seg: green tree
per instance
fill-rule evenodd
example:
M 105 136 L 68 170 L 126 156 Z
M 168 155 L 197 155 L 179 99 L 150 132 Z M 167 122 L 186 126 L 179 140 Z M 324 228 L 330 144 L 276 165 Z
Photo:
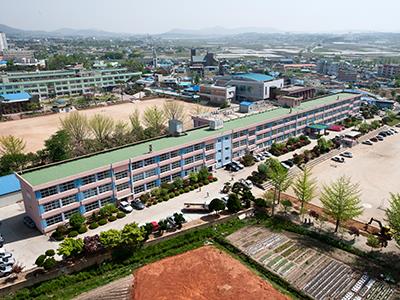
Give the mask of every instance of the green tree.
M 231 193 L 230 195 L 229 193 L 227 204 L 226 206 L 229 212 L 234 213 L 235 213 L 241 210 L 242 208 L 242 206 L 239 198 L 237 194 L 235 194 Z
M 311 169 L 307 167 L 305 167 L 303 171 L 295 180 L 293 184 L 293 189 L 296 196 L 297 197 L 301 204 L 300 210 L 300 214 L 302 217 L 305 211 L 304 205 L 311 201 L 314 196 L 315 198 L 316 187 L 316 183 L 315 179 L 311 178 Z
M 360 193 L 358 184 L 352 184 L 349 177 L 343 176 L 329 186 L 324 186 L 320 197 L 323 207 L 325 213 L 334 219 L 336 223 L 335 228 L 336 233 L 341 223 L 349 220 L 358 216 L 362 214 L 363 210 L 360 199 Z
M 68 114 L 64 119 L 60 119 L 61 125 L 61 129 L 66 131 L 71 138 L 75 151 L 80 154 L 83 152 L 83 143 L 89 136 L 90 131 L 89 130 L 88 121 L 86 116 L 75 111 Z
M 144 241 L 146 233 L 144 228 L 143 227 L 139 227 L 137 223 L 131 223 L 126 225 L 125 225 L 121 232 L 121 239 L 122 245 L 123 245 L 130 248 L 131 249 L 136 249 L 140 246 L 141 246 Z
M 77 230 L 84 224 L 86 219 L 79 213 L 75 213 L 70 217 L 69 222 L 70 226 L 74 229 Z
M 25 149 L 26 145 L 25 141 L 21 138 L 10 135 L 6 136 L 0 136 L 0 154 L 5 155 L 15 155 L 23 153 Z
M 19 171 L 25 168 L 30 162 L 29 156 L 22 153 L 18 154 L 7 154 L 0 157 L 0 175 L 6 175 L 11 173 L 15 171 Z
M 112 118 L 104 115 L 99 114 L 95 114 L 89 121 L 88 124 L 91 131 L 95 139 L 101 146 L 106 147 L 106 146 L 109 142 L 114 131 L 114 125 L 115 127 L 114 121 Z
M 286 213 L 288 213 L 290 209 L 291 209 L 293 205 L 291 201 L 287 199 L 285 199 L 281 201 L 281 205 L 283 206 L 285 214 Z
M 330 150 L 333 146 L 333 142 L 330 140 L 325 139 L 325 138 L 322 137 L 318 139 L 317 144 L 318 147 L 321 153 L 326 153 L 330 151 Z
M 129 132 L 129 124 L 123 121 L 117 121 L 115 124 L 114 131 L 112 135 L 113 146 L 121 146 L 126 144 L 130 142 L 131 140 Z
M 67 131 L 63 130 L 59 130 L 48 139 L 45 142 L 45 151 L 46 155 L 51 162 L 55 162 L 65 160 L 71 158 L 72 156 L 71 139 Z
M 57 253 L 67 258 L 76 256 L 82 253 L 84 245 L 83 240 L 79 238 L 77 239 L 70 238 L 66 238 L 59 246 L 58 250 L 57 248 Z
M 146 127 L 150 130 L 151 130 L 152 136 L 158 136 L 162 134 L 164 132 L 165 128 L 166 117 L 163 111 L 156 106 L 152 106 L 145 109 L 143 116 L 143 122 Z
M 372 248 L 378 248 L 380 246 L 380 242 L 378 238 L 374 235 L 370 234 L 371 235 L 368 235 L 366 244 Z
M 121 243 L 122 242 L 121 237 L 121 231 L 114 229 L 109 229 L 111 230 L 104 231 L 100 233 L 100 241 L 101 243 L 104 247 L 109 249 L 118 247 Z
M 198 180 L 199 181 L 204 181 L 208 179 L 208 177 L 210 174 L 207 168 L 208 167 L 202 167 L 197 174 Z
M 391 194 L 390 206 L 387 210 L 386 213 L 388 222 L 390 226 L 394 232 L 394 236 L 393 236 L 396 242 L 400 245 L 400 194 Z
M 217 198 L 216 198 L 212 200 L 208 206 L 210 212 L 215 212 L 218 216 L 219 212 L 225 209 L 225 204 L 221 199 Z
M 137 108 L 129 116 L 129 121 L 130 119 L 132 133 L 134 140 L 135 141 L 139 141 L 144 139 L 144 130 L 140 120 L 140 114 Z
M 189 179 L 192 184 L 194 184 L 198 182 L 199 181 L 198 174 L 195 172 L 191 172 L 189 175 Z
M 182 178 L 178 177 L 173 181 L 174 188 L 175 187 L 177 189 L 179 189 L 183 188 L 183 182 Z
M 370 129 L 370 125 L 364 122 L 365 123 L 361 123 L 358 128 L 358 132 L 359 131 L 363 134 L 368 133 Z
M 282 166 L 280 162 L 276 159 L 272 158 L 268 160 L 268 178 L 270 179 L 271 183 L 274 188 L 274 196 L 272 208 L 272 215 L 274 215 L 275 209 L 275 205 L 280 203 L 281 193 L 287 190 L 290 186 L 292 182 L 288 175 L 288 170 Z

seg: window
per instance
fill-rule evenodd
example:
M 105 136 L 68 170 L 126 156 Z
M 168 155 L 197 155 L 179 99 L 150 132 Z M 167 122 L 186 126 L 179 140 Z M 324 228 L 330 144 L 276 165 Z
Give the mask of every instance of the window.
M 109 191 L 113 188 L 112 187 L 111 183 L 103 185 L 102 185 L 98 187 L 98 190 L 99 194 Z
M 92 197 L 96 195 L 97 195 L 97 188 L 92 188 L 94 189 L 88 189 L 90 190 L 83 191 L 83 197 L 84 199 Z
M 194 151 L 199 150 L 203 148 L 201 143 L 194 145 Z
M 197 154 L 196 156 L 195 154 L 194 160 L 196 161 L 203 160 L 203 154 Z
M 145 172 L 145 177 L 147 178 L 153 176 L 157 174 L 156 169 L 156 168 L 149 170 Z
M 214 158 L 214 154 L 210 154 L 212 155 L 207 155 L 206 158 L 207 161 L 215 159 Z
M 214 149 L 214 144 L 207 144 L 206 147 L 206 151 Z
M 132 168 L 133 170 L 138 169 L 142 167 L 143 167 L 143 161 L 140 161 L 132 163 Z
M 172 166 L 171 169 L 175 169 L 180 167 L 180 161 L 178 161 L 173 163 L 172 162 Z
M 106 205 L 107 204 L 113 203 L 113 198 L 111 197 L 106 197 L 108 198 L 104 198 L 100 200 L 100 206 L 102 207 Z
M 59 214 L 54 216 L 53 216 L 46 219 L 45 219 L 47 226 L 49 226 L 63 221 L 62 216 L 63 215 Z
M 70 204 L 76 202 L 76 195 L 72 195 L 62 198 L 61 199 L 62 206 L 65 206 Z
M 55 186 L 51 186 L 53 187 L 50 187 L 40 190 L 40 193 L 43 199 L 44 198 L 58 193 L 57 187 Z
M 98 208 L 99 208 L 99 204 L 98 201 L 94 201 L 94 202 L 87 204 L 83 207 L 85 207 L 85 210 L 86 212 L 94 210 Z
M 134 189 L 134 193 L 137 194 L 142 192 L 146 190 L 145 189 L 144 185 L 139 185 L 141 186 L 135 186 Z
M 101 172 L 97 174 L 97 180 L 102 180 L 106 178 L 110 177 L 111 172 L 109 171 L 111 170 L 108 170 Z
M 137 174 L 132 177 L 132 178 L 134 182 L 137 181 L 144 179 L 144 173 L 139 173 L 141 174 Z
M 126 171 L 122 171 L 115 173 L 115 176 L 116 180 L 122 179 L 123 178 L 128 177 L 128 170 L 124 170 Z
M 151 189 L 155 187 L 156 187 L 156 181 L 153 181 L 148 183 L 147 182 L 146 187 L 147 189 Z
M 171 176 L 166 176 L 161 178 L 161 183 L 167 183 L 171 181 Z
M 190 147 L 186 147 L 184 150 L 185 153 L 189 153 L 194 151 L 194 146 L 188 146 Z
M 173 158 L 179 156 L 180 156 L 179 151 L 177 150 L 170 153 L 171 158 Z
M 60 208 L 60 203 L 58 199 L 57 200 L 47 203 L 43 204 L 44 212 L 47 212 L 55 209 Z
M 256 134 L 256 131 L 255 130 L 251 130 L 250 132 L 249 130 L 249 136 L 252 136 Z
M 147 166 L 155 163 L 155 157 L 152 157 L 144 160 L 144 165 Z
M 125 182 L 125 183 L 120 184 L 116 186 L 116 188 L 118 192 L 129 188 L 129 182 Z
M 189 157 L 185 159 L 184 162 L 185 164 L 189 164 L 194 162 L 194 157 Z
M 181 176 L 181 172 L 178 172 L 173 174 L 172 175 L 171 177 L 173 181 L 175 179 L 177 178 L 180 178 Z
M 170 171 L 171 167 L 171 166 L 169 163 L 168 165 L 162 166 L 160 168 L 160 173 L 164 173 L 165 172 Z
M 160 155 L 160 161 L 162 161 L 166 160 L 170 158 L 170 153 L 163 153 L 165 154 Z
M 62 192 L 73 189 L 74 187 L 75 189 L 75 186 L 74 181 L 68 181 L 70 182 L 63 183 L 59 185 L 59 189 L 61 193 Z
M 68 220 L 73 214 L 80 213 L 79 210 L 79 208 L 75 208 L 75 209 L 70 210 L 66 212 L 64 212 L 64 219 L 67 220 Z
M 86 185 L 90 183 L 92 183 L 96 181 L 96 177 L 93 173 L 93 175 L 90 175 L 82 178 L 82 185 Z

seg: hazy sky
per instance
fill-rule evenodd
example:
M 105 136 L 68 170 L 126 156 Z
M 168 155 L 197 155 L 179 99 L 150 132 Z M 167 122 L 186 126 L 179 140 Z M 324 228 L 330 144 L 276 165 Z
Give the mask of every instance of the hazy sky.
M 268 27 L 290 31 L 308 31 L 312 32 L 327 31 L 359 30 L 376 31 L 400 31 L 400 22 L 399 18 L 400 0 L 250 0 L 202 0 L 198 1 L 188 0 L 41 0 L 1 0 L 0 8 L 2 12 L 0 16 L 0 23 L 23 29 L 40 30 L 52 30 L 66 27 L 70 28 L 81 29 L 93 28 L 116 32 L 141 33 L 162 33 L 173 28 L 196 29 L 207 27 L 220 26 L 231 28 L 242 27 Z

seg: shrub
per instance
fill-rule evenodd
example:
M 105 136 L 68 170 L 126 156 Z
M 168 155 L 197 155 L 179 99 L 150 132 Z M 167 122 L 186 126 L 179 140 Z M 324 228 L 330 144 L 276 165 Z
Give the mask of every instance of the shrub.
M 90 224 L 89 227 L 91 229 L 95 229 L 99 227 L 99 224 L 96 222 L 94 222 Z
M 46 259 L 43 264 L 43 268 L 46 270 L 48 270 L 54 267 L 57 263 L 57 261 L 52 257 L 50 257 Z
M 194 185 L 195 190 L 196 189 L 199 188 L 199 184 L 197 183 L 195 184 Z
M 45 262 L 46 258 L 46 255 L 42 254 L 43 255 L 39 255 L 37 259 L 35 260 L 35 264 L 40 267 L 42 267 L 44 262 Z
M 81 214 L 77 213 L 76 213 L 72 215 L 69 220 L 69 223 L 71 227 L 77 230 L 84 224 L 85 220 L 85 219 Z
M 64 239 L 64 235 L 61 233 L 57 231 L 54 231 L 51 235 L 51 237 L 57 241 L 62 241 Z
M 201 187 L 205 185 L 203 184 L 205 183 L 201 182 L 199 183 L 199 187 Z
M 126 216 L 126 214 L 125 213 L 120 211 L 121 212 L 118 212 L 116 216 L 117 216 L 118 219 L 120 219 Z
M 82 234 L 88 231 L 87 226 L 85 225 L 83 225 L 78 229 L 78 233 L 81 234 Z
M 212 180 L 214 182 L 218 181 L 218 178 L 217 177 L 213 177 Z
M 170 195 L 167 195 L 163 197 L 162 201 L 168 201 L 170 199 Z
M 189 187 L 185 187 L 184 190 L 185 194 L 186 193 L 190 191 L 190 188 Z
M 117 218 L 117 217 L 113 215 L 109 217 L 108 220 L 108 221 L 112 222 L 116 220 Z
M 77 233 L 79 232 L 74 230 L 72 231 L 68 234 L 68 237 L 72 238 L 78 236 L 79 233 Z
M 67 226 L 63 224 L 64 225 L 59 225 L 56 230 L 56 231 L 62 235 L 66 235 L 68 232 L 68 228 Z
M 372 248 L 378 248 L 380 244 L 379 239 L 374 235 L 370 234 L 367 239 L 367 243 L 366 244 Z
M 170 199 L 175 197 L 175 193 L 169 193 L 168 195 Z
M 190 186 L 189 188 L 192 192 L 195 188 L 194 186 Z
M 182 189 L 179 189 L 180 194 L 182 194 L 186 191 L 185 190 L 181 188 Z
M 55 255 L 55 250 L 51 249 L 50 249 L 46 251 L 45 254 L 47 256 L 51 257 Z
M 208 179 L 204 181 L 204 184 L 207 185 L 210 183 Z
M 106 224 L 107 224 L 107 220 L 103 218 L 104 219 L 100 219 L 98 223 L 101 227 L 102 226 Z

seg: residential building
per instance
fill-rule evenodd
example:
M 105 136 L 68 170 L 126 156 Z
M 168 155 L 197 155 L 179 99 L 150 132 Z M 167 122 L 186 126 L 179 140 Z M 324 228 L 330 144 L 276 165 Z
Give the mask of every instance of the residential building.
M 378 76 L 388 78 L 394 78 L 400 76 L 400 65 L 394 64 L 383 64 L 385 65 L 380 65 L 378 68 Z
M 231 101 L 235 99 L 236 93 L 236 87 L 232 86 L 219 86 L 213 85 L 204 84 L 200 85 L 200 90 L 198 94 L 202 99 L 209 100 L 210 104 L 218 105 L 222 105 L 226 102 L 231 104 Z
M 5 52 L 3 51 L 8 49 L 8 46 L 6 36 L 4 32 L 0 32 L 0 52 Z
M 283 95 L 291 97 L 300 97 L 304 100 L 310 99 L 315 97 L 316 89 L 312 87 L 296 86 L 289 86 L 291 87 L 287 87 L 280 90 L 280 94 Z
M 217 86 L 236 86 L 236 100 L 241 101 L 256 101 L 274 98 L 276 93 L 276 89 L 282 89 L 284 84 L 284 79 L 276 79 L 272 76 L 256 73 L 241 73 L 225 76 L 217 77 L 216 82 Z
M 10 93 L 27 92 L 33 95 L 37 95 L 41 98 L 45 98 L 66 95 L 78 95 L 92 92 L 97 88 L 110 89 L 116 86 L 121 82 L 125 82 L 136 76 L 140 76 L 141 72 L 131 72 L 124 68 L 118 68 L 114 69 L 86 70 L 79 69 L 69 70 L 40 71 L 36 72 L 11 72 L 0 74 L 0 93 Z
M 3 59 L 9 61 L 13 61 L 16 63 L 21 63 L 25 64 L 36 63 L 36 61 L 34 57 L 34 52 L 33 50 L 21 49 L 5 49 L 3 52 Z
M 108 203 L 118 203 L 123 200 L 136 199 L 146 192 L 166 182 L 170 182 L 177 178 L 185 178 L 194 171 L 206 166 L 209 170 L 222 168 L 233 160 L 238 159 L 247 151 L 255 153 L 270 147 L 275 142 L 281 142 L 291 137 L 303 134 L 307 126 L 313 124 L 334 124 L 351 115 L 358 113 L 361 95 L 346 93 L 340 93 L 307 101 L 292 109 L 280 107 L 224 122 L 216 122 L 208 127 L 198 128 L 176 136 L 166 136 L 115 149 L 18 173 L 26 212 L 33 220 L 40 231 L 46 233 L 56 229 L 59 225 L 67 222 L 75 212 L 88 217 Z
M 317 72 L 320 74 L 332 76 L 337 76 L 339 69 L 340 63 L 338 62 L 334 62 L 326 60 L 319 60 L 317 64 Z
M 345 82 L 356 82 L 357 80 L 357 75 L 358 75 L 357 71 L 351 68 L 339 68 L 338 74 L 337 76 L 337 80 Z

